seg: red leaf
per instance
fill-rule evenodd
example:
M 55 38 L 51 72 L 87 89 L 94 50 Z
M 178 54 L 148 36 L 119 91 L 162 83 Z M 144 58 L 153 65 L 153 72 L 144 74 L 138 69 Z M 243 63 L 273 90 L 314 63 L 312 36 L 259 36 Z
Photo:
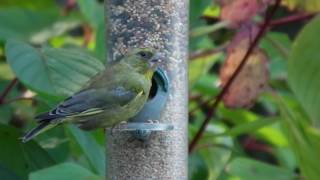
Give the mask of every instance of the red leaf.
M 267 55 L 260 49 L 256 49 L 249 57 L 246 64 L 230 86 L 227 92 L 223 97 L 223 101 L 226 107 L 233 108 L 249 107 L 253 105 L 258 96 L 264 91 L 267 86 L 269 72 L 268 74 Z M 236 69 L 240 63 L 244 56 L 247 50 L 246 42 L 242 41 L 237 48 L 235 48 L 229 53 L 225 62 L 220 71 L 220 76 L 221 86 L 224 86 Z
M 239 27 L 242 23 L 250 21 L 252 17 L 254 17 L 259 11 L 261 7 L 257 0 L 233 0 L 232 2 L 228 3 L 223 3 L 220 17 L 222 21 L 223 20 L 228 21 L 231 23 L 231 27 L 235 28 Z

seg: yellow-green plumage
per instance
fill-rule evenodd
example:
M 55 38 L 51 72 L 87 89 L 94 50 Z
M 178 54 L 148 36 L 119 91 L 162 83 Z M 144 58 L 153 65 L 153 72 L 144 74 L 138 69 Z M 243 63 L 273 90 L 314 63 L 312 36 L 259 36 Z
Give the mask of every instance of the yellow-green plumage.
M 145 48 L 143 49 L 136 49 L 130 52 L 119 61 L 109 66 L 105 70 L 94 77 L 80 91 L 59 104 L 56 108 L 49 112 L 40 115 L 35 118 L 38 119 L 39 125 L 25 135 L 22 139 L 25 142 L 31 139 L 35 136 L 63 122 L 71 122 L 79 125 L 80 128 L 86 130 L 90 130 L 102 127 L 110 127 L 127 120 L 137 114 L 141 109 L 148 98 L 151 85 L 151 79 L 160 59 L 158 54 L 149 49 Z

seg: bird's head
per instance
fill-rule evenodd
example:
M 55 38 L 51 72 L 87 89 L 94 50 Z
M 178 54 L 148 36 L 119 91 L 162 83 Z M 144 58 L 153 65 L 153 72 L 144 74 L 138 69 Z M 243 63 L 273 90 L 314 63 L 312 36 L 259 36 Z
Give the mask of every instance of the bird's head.
M 136 48 L 131 51 L 126 55 L 125 56 L 124 61 L 129 64 L 132 68 L 140 73 L 144 74 L 149 73 L 153 74 L 153 73 L 160 64 L 163 63 L 164 58 L 157 52 L 155 50 L 148 48 Z

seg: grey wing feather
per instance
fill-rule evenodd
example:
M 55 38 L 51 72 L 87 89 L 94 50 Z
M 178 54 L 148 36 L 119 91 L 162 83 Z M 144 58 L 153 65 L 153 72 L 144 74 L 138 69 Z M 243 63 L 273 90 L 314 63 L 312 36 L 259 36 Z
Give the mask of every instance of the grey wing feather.
M 132 100 L 138 93 L 134 91 L 128 90 L 122 87 L 118 87 L 113 89 L 90 89 L 82 91 L 68 98 L 57 106 L 56 108 L 48 112 L 38 115 L 36 118 L 39 122 L 68 117 L 77 116 L 87 115 L 91 113 L 96 113 L 100 112 L 104 109 L 110 107 L 117 106 L 121 106 L 126 104 Z M 96 95 L 99 94 L 99 96 Z

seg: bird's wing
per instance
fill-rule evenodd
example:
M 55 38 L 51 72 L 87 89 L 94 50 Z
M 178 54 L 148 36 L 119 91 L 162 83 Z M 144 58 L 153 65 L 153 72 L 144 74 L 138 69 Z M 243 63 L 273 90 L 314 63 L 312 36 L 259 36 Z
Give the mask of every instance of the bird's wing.
M 36 117 L 40 122 L 55 119 L 59 119 L 67 117 L 74 117 L 85 116 L 95 114 L 104 111 L 104 109 L 109 108 L 123 106 L 127 104 L 132 100 L 138 96 L 140 96 L 144 93 L 142 89 L 138 88 L 125 88 L 122 86 L 118 86 L 113 88 L 88 89 L 79 92 L 68 98 L 58 105 L 56 108 L 49 112 L 41 114 Z

